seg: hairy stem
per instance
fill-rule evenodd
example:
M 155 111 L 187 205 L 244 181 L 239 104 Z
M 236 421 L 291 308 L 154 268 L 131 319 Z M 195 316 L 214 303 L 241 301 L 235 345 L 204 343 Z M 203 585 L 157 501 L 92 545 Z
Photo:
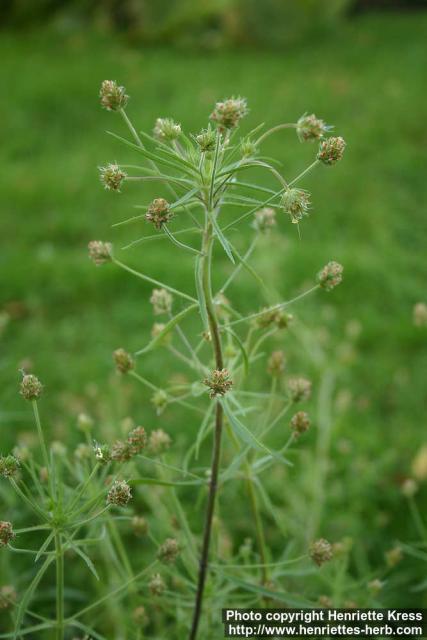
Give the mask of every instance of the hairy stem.
M 208 566 L 208 560 L 215 504 L 220 463 L 221 445 L 223 426 L 223 409 L 221 403 L 217 401 L 215 409 L 215 426 L 208 500 L 206 511 L 201 554 L 199 566 L 198 582 L 192 624 L 188 640 L 195 640 L 199 625 Z M 221 338 L 213 300 L 210 274 L 211 268 L 213 233 L 212 225 L 207 215 L 207 220 L 202 249 L 204 255 L 202 261 L 202 283 L 206 309 L 213 346 L 216 369 L 223 369 L 223 360 Z

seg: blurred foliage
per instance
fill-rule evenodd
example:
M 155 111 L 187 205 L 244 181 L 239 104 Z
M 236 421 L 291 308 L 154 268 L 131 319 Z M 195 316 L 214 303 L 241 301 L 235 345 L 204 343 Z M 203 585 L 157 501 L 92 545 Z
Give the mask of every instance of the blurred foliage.
M 63 28 L 72 30 L 90 22 L 103 30 L 117 30 L 124 33 L 129 40 L 153 43 L 165 43 L 183 46 L 197 46 L 210 49 L 230 45 L 257 45 L 273 47 L 289 44 L 314 33 L 327 31 L 338 25 L 353 4 L 353 0 L 265 0 L 147 0 L 34 0 L 30 3 L 25 0 L 9 0 L 3 11 L 4 22 L 16 26 L 53 21 Z

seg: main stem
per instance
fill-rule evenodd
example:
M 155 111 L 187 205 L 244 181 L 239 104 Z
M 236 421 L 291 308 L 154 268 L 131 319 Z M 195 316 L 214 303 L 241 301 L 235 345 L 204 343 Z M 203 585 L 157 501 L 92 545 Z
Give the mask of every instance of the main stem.
M 221 403 L 216 400 L 215 415 L 215 426 L 208 499 L 205 518 L 202 547 L 199 567 L 198 582 L 191 630 L 188 640 L 196 640 L 201 611 L 208 566 L 208 560 L 217 487 L 220 463 L 221 445 L 221 440 L 223 428 L 223 411 Z M 213 300 L 210 274 L 211 268 L 213 234 L 211 222 L 207 222 L 203 240 L 203 246 L 202 283 L 206 309 L 214 353 L 216 369 L 223 369 L 223 359 L 220 333 Z
M 64 626 L 64 558 L 61 537 L 61 533 L 55 533 L 55 540 L 56 564 L 56 640 L 63 640 Z

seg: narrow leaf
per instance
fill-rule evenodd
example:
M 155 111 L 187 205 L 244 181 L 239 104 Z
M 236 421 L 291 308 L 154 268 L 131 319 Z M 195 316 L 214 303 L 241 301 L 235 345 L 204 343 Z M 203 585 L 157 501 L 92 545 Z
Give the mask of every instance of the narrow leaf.
M 194 304 L 189 306 L 173 317 L 165 326 L 159 333 L 158 335 L 154 337 L 146 347 L 136 352 L 134 356 L 138 356 L 142 354 L 150 351 L 160 343 L 174 328 L 180 322 L 191 312 L 195 310 L 198 306 L 198 304 Z

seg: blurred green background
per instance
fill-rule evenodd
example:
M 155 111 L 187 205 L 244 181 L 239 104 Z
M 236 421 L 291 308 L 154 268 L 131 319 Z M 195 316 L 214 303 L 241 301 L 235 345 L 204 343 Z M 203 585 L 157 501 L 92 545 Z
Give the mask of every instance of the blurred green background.
M 246 96 L 251 110 L 242 129 L 248 131 L 262 121 L 271 126 L 313 112 L 333 125 L 349 144 L 344 161 L 334 168 L 318 167 L 302 185 L 312 192 L 313 212 L 301 227 L 302 239 L 285 218 L 280 223 L 280 236 L 265 242 L 254 258 L 254 263 L 287 300 L 311 283 L 317 270 L 332 258 L 345 265 L 345 283 L 332 294 L 309 297 L 294 309 L 299 320 L 339 367 L 332 407 L 333 434 L 327 471 L 324 529 L 355 538 L 375 568 L 396 539 L 408 541 L 418 538 L 399 487 L 412 473 L 413 460 L 427 444 L 426 417 L 427 328 L 413 326 L 413 304 L 427 300 L 427 248 L 425 153 L 427 144 L 425 71 L 427 64 L 427 12 L 363 11 L 365 3 L 336 2 L 200 2 L 52 3 L 45 0 L 31 3 L 6 1 L 0 38 L 2 100 L 0 104 L 2 223 L 0 262 L 0 451 L 5 452 L 15 443 L 18 432 L 31 430 L 31 416 L 17 394 L 20 367 L 31 368 L 47 386 L 42 408 L 54 435 L 71 443 L 79 440 L 74 428 L 77 414 L 83 409 L 108 426 L 132 411 L 136 420 L 168 429 L 183 448 L 195 431 L 182 414 L 169 411 L 157 419 L 147 396 L 129 384 L 118 385 L 112 370 L 111 351 L 121 345 L 131 351 L 145 344 L 153 321 L 148 300 L 151 288 L 112 267 L 97 269 L 87 258 L 87 242 L 92 239 L 112 240 L 121 260 L 160 279 L 189 291 L 193 288 L 192 260 L 161 241 L 121 252 L 119 247 L 147 233 L 143 223 L 111 230 L 111 224 L 134 215 L 133 204 L 147 204 L 158 192 L 129 183 L 122 194 L 103 192 L 96 167 L 110 161 L 133 162 L 133 154 L 104 133 L 107 128 L 125 136 L 122 120 L 98 107 L 98 87 L 105 78 L 118 80 L 132 97 L 127 111 L 139 129 L 151 130 L 157 116 L 172 116 L 188 132 L 197 133 L 206 123 L 215 101 L 233 94 Z M 282 132 L 265 144 L 266 154 L 281 160 L 283 174 L 291 179 L 313 160 L 315 147 L 300 144 L 292 132 Z M 408 563 L 393 585 L 389 601 L 403 605 L 402 598 L 426 604 L 425 591 L 402 597 L 402 584 L 415 584 L 423 572 L 422 565 Z M 234 306 L 248 312 L 262 304 L 252 281 L 244 274 L 231 295 Z M 138 366 L 160 386 L 164 383 L 164 370 L 179 372 L 181 366 L 156 353 Z M 292 363 L 301 372 L 312 372 L 311 355 L 301 350 Z M 231 268 L 220 251 L 214 281 L 219 284 Z M 253 233 L 249 224 L 243 222 L 235 241 L 243 249 Z M 426 461 L 417 498 L 420 508 L 427 506 Z

